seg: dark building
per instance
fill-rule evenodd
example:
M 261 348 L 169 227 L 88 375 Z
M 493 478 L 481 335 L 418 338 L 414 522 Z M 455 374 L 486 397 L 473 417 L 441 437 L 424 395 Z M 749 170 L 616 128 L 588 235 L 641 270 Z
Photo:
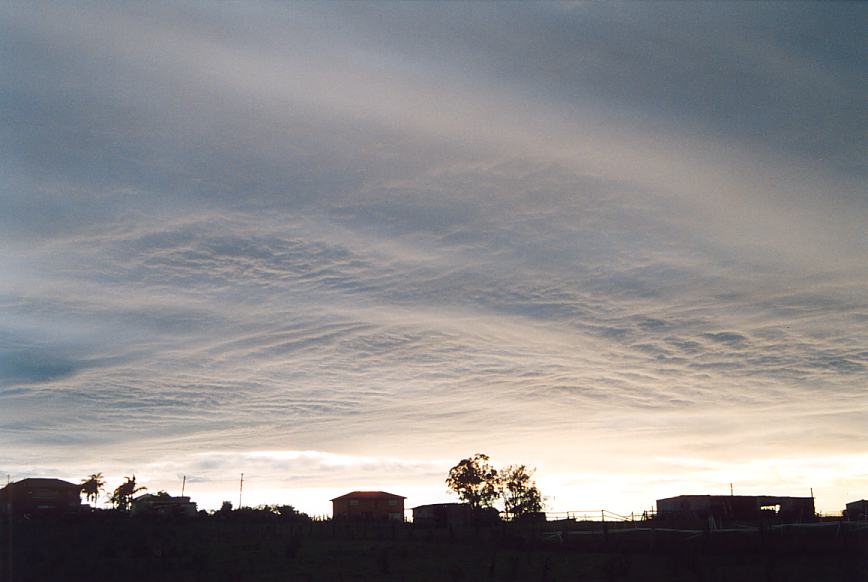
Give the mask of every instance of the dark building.
M 382 520 L 391 520 L 404 521 L 404 503 L 405 497 L 381 491 L 355 491 L 331 500 L 333 504 L 333 517 L 337 519 Z
M 53 478 L 28 478 L 9 484 L 0 491 L 0 512 L 18 514 L 32 515 L 37 514 L 61 514 L 75 512 L 81 510 L 81 502 L 80 498 L 81 486 L 76 484 Z
M 846 510 L 845 514 L 847 519 L 851 521 L 868 521 L 868 500 L 858 500 L 846 504 Z
M 675 497 L 657 500 L 657 519 L 706 521 L 712 518 L 716 524 L 733 521 L 758 522 L 764 519 L 773 519 L 785 522 L 801 522 L 812 521 L 815 517 L 814 499 L 810 497 L 792 497 L 770 496 L 683 495 Z
M 168 515 L 191 516 L 195 515 L 197 511 L 197 506 L 195 502 L 192 502 L 188 496 L 171 496 L 165 493 L 158 493 L 156 494 L 146 494 L 137 498 L 132 501 L 132 512 L 135 514 L 145 514 Z
M 412 508 L 413 520 L 415 525 L 423 527 L 460 527 L 471 524 L 473 515 L 470 505 L 465 503 L 441 503 L 423 505 Z

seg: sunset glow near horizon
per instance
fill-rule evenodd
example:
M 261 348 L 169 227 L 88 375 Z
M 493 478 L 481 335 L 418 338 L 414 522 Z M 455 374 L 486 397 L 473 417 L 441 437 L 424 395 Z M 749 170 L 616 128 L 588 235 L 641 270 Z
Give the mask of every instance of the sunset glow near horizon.
M 3 113 L 0 131 L 0 471 L 11 478 L 56 477 L 76 481 L 101 470 L 111 489 L 132 474 L 151 491 L 185 492 L 206 509 L 238 501 L 239 476 L 245 474 L 243 504 L 286 503 L 316 515 L 331 513 L 329 499 L 352 490 L 383 490 L 407 496 L 407 506 L 451 500 L 444 483 L 449 466 L 479 451 L 498 465 L 532 465 L 550 511 L 606 509 L 623 514 L 650 509 L 658 498 L 687 494 L 755 494 L 815 496 L 818 511 L 833 512 L 868 493 L 868 231 L 865 4 L 739 3 L 124 3 L 7 2 L 0 9 L 0 47 Z

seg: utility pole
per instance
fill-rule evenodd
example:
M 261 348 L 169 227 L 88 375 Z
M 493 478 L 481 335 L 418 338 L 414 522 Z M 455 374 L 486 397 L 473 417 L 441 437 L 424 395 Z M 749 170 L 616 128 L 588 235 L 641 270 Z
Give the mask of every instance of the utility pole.
M 733 485 L 734 484 L 730 483 L 731 496 L 735 495 L 734 494 L 733 491 Z
M 239 490 L 239 503 L 238 508 L 240 509 L 242 505 L 242 497 L 243 487 L 244 477 L 244 473 L 241 473 L 240 483 Z
M 182 498 L 184 496 L 186 479 L 186 475 L 183 476 L 182 485 L 182 489 L 181 494 Z
M 13 512 L 14 503 L 13 502 L 13 491 L 10 485 L 11 483 L 11 475 L 7 474 L 7 502 L 8 524 L 8 531 L 7 540 L 8 546 L 7 550 L 8 560 L 7 566 L 8 568 L 8 580 L 11 582 L 14 580 L 14 569 L 13 565 L 14 559 L 13 525 L 14 525 Z

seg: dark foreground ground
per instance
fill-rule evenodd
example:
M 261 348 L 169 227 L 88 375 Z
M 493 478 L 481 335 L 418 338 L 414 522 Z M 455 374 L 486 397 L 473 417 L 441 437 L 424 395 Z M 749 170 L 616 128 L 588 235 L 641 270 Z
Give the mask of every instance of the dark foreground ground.
M 849 527 L 781 528 L 751 532 L 673 532 L 663 528 L 611 529 L 605 532 L 599 527 L 505 524 L 484 528 L 422 530 L 409 524 L 363 524 L 203 518 L 179 520 L 108 515 L 51 521 L 21 520 L 0 526 L 0 582 L 63 581 L 334 581 L 708 581 L 764 582 L 815 581 L 868 582 L 868 528 Z

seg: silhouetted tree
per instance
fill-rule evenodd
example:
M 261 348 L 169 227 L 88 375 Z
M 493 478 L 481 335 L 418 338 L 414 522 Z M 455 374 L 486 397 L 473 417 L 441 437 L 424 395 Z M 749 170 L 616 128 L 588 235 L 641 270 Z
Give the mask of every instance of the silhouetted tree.
M 542 497 L 536 483 L 531 480 L 535 469 L 528 470 L 525 465 L 510 465 L 499 472 L 499 488 L 505 511 L 515 517 L 519 517 L 523 514 L 542 511 L 543 506 Z
M 116 488 L 112 494 L 110 500 L 116 508 L 125 511 L 130 509 L 132 499 L 135 493 L 148 489 L 143 486 L 137 486 L 134 474 L 132 477 L 125 477 L 126 481 Z
M 463 459 L 455 466 L 450 469 L 446 482 L 447 487 L 454 492 L 474 510 L 491 506 L 498 496 L 498 471 L 490 465 L 488 455 L 477 453 L 472 457 Z
M 222 509 L 214 513 L 215 516 L 251 522 L 290 522 L 294 521 L 299 522 L 306 522 L 312 520 L 308 514 L 300 512 L 290 505 L 273 505 L 265 504 L 252 507 L 247 506 L 231 511 L 231 503 L 228 510 Z
M 310 516 L 307 514 L 299 511 L 291 505 L 262 505 L 257 508 L 271 513 L 279 517 L 280 519 L 290 521 L 306 521 L 310 520 Z
M 95 504 L 101 491 L 104 491 L 105 482 L 102 473 L 96 473 L 81 481 L 81 491 L 89 502 L 93 502 Z

